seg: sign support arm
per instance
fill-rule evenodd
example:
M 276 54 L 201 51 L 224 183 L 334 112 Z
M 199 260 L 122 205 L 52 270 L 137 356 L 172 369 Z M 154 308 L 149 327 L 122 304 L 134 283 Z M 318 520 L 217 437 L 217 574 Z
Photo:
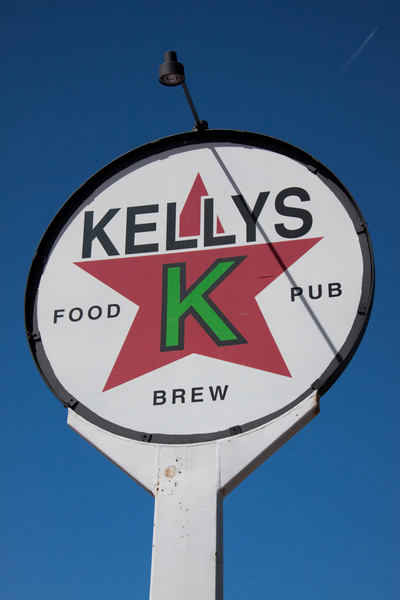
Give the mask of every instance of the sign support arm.
M 86 421 L 72 410 L 68 410 L 68 425 L 155 497 L 155 505 L 150 600 L 222 600 L 222 499 L 263 462 L 319 413 L 318 394 L 314 392 L 291 410 L 257 429 L 231 437 L 209 442 L 187 445 L 159 445 L 127 439 L 105 431 Z

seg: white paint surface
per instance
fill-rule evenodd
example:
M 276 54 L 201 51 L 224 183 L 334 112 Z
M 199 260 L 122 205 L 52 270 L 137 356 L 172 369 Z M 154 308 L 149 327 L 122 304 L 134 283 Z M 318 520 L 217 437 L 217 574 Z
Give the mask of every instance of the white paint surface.
M 264 461 L 296 433 L 318 413 L 318 398 L 315 392 L 293 409 L 271 422 L 251 432 L 210 442 L 177 446 L 146 443 L 120 437 L 105 431 L 86 421 L 69 409 L 68 414 L 68 425 L 155 497 L 155 508 L 150 600 L 222 600 L 222 499 Z

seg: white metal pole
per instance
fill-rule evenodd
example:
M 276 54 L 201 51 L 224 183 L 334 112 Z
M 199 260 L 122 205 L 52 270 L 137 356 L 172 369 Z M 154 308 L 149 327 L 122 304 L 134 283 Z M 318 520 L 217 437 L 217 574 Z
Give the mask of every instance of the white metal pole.
M 222 600 L 222 497 L 219 493 L 219 464 L 216 443 L 187 446 L 160 446 L 159 451 L 155 495 L 155 508 L 150 600 Z

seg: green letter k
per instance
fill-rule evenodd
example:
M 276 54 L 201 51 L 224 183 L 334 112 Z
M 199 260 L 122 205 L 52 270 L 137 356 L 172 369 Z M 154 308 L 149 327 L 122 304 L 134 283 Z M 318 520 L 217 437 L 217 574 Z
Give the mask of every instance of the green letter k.
M 243 256 L 216 260 L 198 279 L 190 288 L 186 291 L 186 263 L 167 264 L 163 266 L 162 309 L 161 340 L 161 351 L 178 350 L 184 349 L 185 319 L 191 314 L 218 346 L 248 343 L 209 297 L 210 293 L 247 257 Z

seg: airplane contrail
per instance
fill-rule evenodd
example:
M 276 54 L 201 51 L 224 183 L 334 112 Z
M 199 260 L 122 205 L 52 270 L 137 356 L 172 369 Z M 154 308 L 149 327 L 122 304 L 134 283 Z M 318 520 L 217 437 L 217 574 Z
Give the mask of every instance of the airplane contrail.
M 376 27 L 372 32 L 361 45 L 337 74 L 328 85 L 324 91 L 321 96 L 331 89 L 332 87 L 350 66 L 357 57 L 361 52 L 377 30 Z

